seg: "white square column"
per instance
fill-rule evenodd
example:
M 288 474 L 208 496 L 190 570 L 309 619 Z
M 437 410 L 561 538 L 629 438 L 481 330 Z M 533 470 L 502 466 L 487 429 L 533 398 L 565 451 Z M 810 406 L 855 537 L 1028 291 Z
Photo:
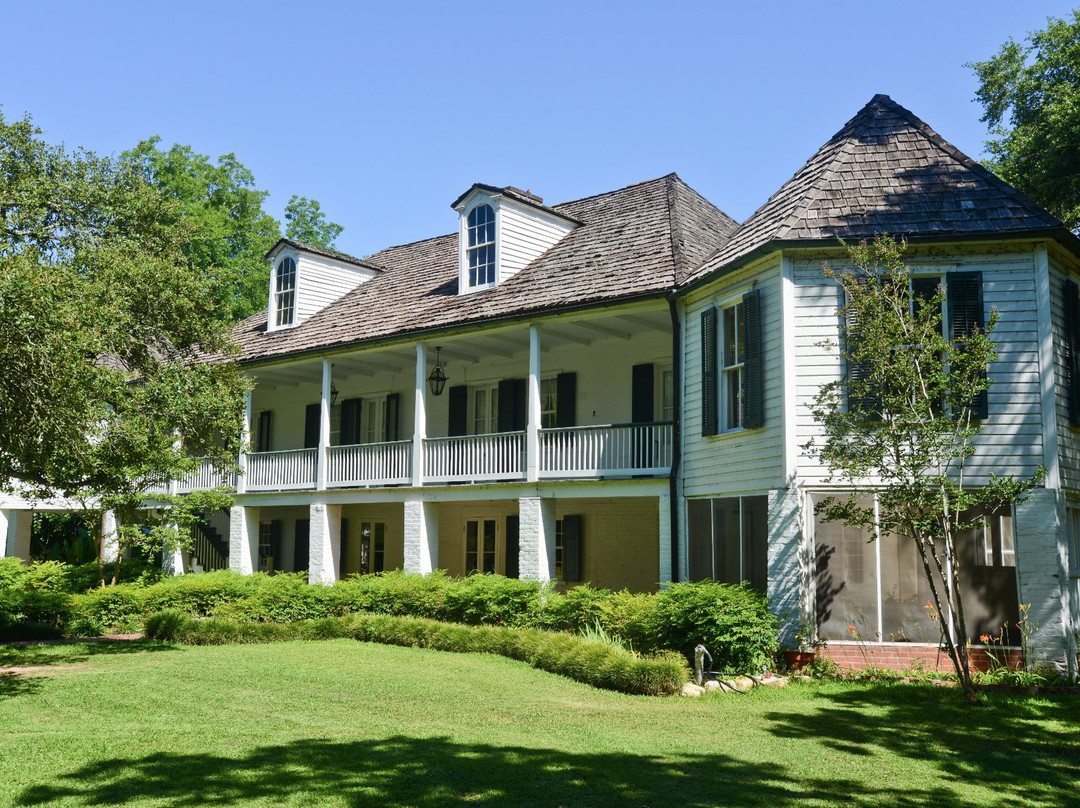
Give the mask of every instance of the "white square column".
M 438 504 L 419 500 L 407 500 L 404 504 L 404 568 L 406 572 L 426 574 L 438 568 Z
M 527 385 L 526 469 L 526 479 L 531 483 L 539 480 L 541 403 L 540 394 L 540 342 L 538 327 L 532 324 L 529 329 L 529 373 Z
M 659 549 L 659 584 L 661 588 L 666 588 L 667 584 L 673 581 L 672 572 L 672 547 L 671 498 L 669 494 L 663 494 L 658 497 L 658 514 L 659 528 L 658 533 Z
M 342 506 L 318 502 L 313 502 L 310 506 L 310 518 L 309 583 L 318 583 L 329 584 L 337 581 L 341 555 L 341 516 Z
M 0 536 L 3 540 L 4 555 L 8 557 L 15 557 L 25 561 L 30 561 L 30 547 L 33 510 L 10 510 L 0 511 Z
M 117 532 L 117 521 L 114 511 L 104 511 L 102 515 L 101 528 L 101 550 L 102 558 L 105 563 L 115 563 L 119 557 L 119 544 Z
M 553 500 L 536 497 L 524 497 L 519 500 L 519 576 L 523 579 L 530 579 L 545 582 L 555 578 L 555 509 Z
M 258 556 L 259 520 L 259 509 L 242 506 L 231 506 L 230 511 L 229 540 L 229 569 L 242 574 L 250 574 L 254 571 Z
M 810 607 L 810 590 L 813 578 L 803 538 L 802 523 L 802 494 L 798 488 L 793 487 L 769 491 L 768 498 L 767 591 L 771 611 L 781 617 L 780 638 L 783 645 L 794 647 L 794 635 L 800 625 L 814 622 Z
M 414 390 L 414 421 L 411 463 L 411 484 L 415 487 L 421 486 L 423 481 L 423 472 L 424 440 L 426 436 L 426 399 L 425 386 L 427 373 L 426 352 L 423 344 L 417 343 L 416 348 L 415 379 Z M 408 559 L 406 555 L 406 569 L 408 569 Z

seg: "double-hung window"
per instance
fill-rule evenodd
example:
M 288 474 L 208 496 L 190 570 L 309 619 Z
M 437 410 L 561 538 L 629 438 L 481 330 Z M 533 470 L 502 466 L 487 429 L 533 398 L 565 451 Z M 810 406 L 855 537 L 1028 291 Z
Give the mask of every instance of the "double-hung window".
M 482 204 L 470 211 L 467 221 L 467 250 L 468 284 L 469 288 L 477 288 L 495 285 L 496 276 L 495 213 L 490 205 Z
M 540 379 L 541 419 L 541 428 L 548 429 L 555 428 L 558 424 L 558 381 L 556 377 L 550 377 Z
M 296 263 L 292 257 L 286 256 L 277 265 L 274 277 L 274 303 L 273 307 L 274 325 L 278 327 L 293 325 L 295 319 L 296 269 Z
M 733 305 L 722 310 L 723 326 L 722 367 L 722 376 L 723 426 L 726 431 L 744 427 L 744 379 L 745 357 L 745 319 L 743 302 L 739 301 Z
M 755 429 L 765 426 L 763 321 L 762 293 L 755 288 L 716 307 L 711 305 L 701 313 L 701 412 L 702 434 L 707 436 L 743 429 Z M 671 401 L 673 406 L 674 398 L 672 388 Z

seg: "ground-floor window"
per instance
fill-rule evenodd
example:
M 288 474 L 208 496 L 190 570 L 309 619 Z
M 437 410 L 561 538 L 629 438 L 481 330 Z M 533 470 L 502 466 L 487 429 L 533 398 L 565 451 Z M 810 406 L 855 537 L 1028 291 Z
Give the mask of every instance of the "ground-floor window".
M 689 566 L 690 580 L 715 580 L 728 583 L 748 582 L 755 588 L 765 592 L 767 585 L 768 497 L 764 495 L 707 499 L 693 499 L 688 501 Z
M 384 571 L 385 567 L 385 548 L 386 526 L 384 522 L 361 522 L 360 529 L 360 574 L 365 574 Z
M 259 527 L 258 554 L 258 562 L 257 571 L 272 573 L 281 568 L 281 543 L 282 533 L 280 520 L 273 520 L 268 522 L 260 522 Z
M 816 514 L 813 521 L 816 614 L 819 633 L 833 641 L 859 640 L 869 642 L 939 642 L 943 621 L 936 619 L 931 592 L 915 542 L 906 536 L 873 533 L 825 520 Z M 1007 644 L 1019 644 L 1017 624 L 1019 620 L 1011 513 L 983 514 L 976 528 L 958 535 L 955 542 L 960 565 L 960 587 L 969 639 L 977 644 L 981 635 L 1004 635 Z M 873 494 L 858 497 L 862 506 L 874 506 Z M 825 495 L 813 495 L 810 504 L 823 499 Z M 939 592 L 944 593 L 944 582 L 938 581 Z
M 493 518 L 467 519 L 465 525 L 465 563 L 464 568 L 467 575 L 476 572 L 482 573 L 502 572 L 502 568 L 497 568 L 497 520 Z

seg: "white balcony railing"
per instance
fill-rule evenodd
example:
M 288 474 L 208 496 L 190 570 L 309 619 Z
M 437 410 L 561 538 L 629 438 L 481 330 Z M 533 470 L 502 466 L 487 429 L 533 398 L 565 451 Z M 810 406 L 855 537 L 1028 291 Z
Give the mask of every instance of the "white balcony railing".
M 339 487 L 405 484 L 411 482 L 411 440 L 367 444 L 329 447 L 327 451 L 328 472 L 327 483 L 328 487 Z
M 176 493 L 185 494 L 200 490 L 206 490 L 223 487 L 228 488 L 234 488 L 236 479 L 234 471 L 223 473 L 220 469 L 216 468 L 208 460 L 203 459 L 199 468 L 191 472 L 178 480 L 176 486 Z
M 424 441 L 424 457 L 423 476 L 425 482 L 463 482 L 522 479 L 525 475 L 525 432 L 505 432 L 493 434 L 428 439 Z
M 246 487 L 248 491 L 265 490 L 309 489 L 315 488 L 316 478 L 317 449 L 302 449 L 254 453 L 247 454 Z
M 668 422 L 643 424 L 577 427 L 540 430 L 540 475 L 547 478 L 562 477 L 598 477 L 669 473 L 672 460 L 672 424 Z

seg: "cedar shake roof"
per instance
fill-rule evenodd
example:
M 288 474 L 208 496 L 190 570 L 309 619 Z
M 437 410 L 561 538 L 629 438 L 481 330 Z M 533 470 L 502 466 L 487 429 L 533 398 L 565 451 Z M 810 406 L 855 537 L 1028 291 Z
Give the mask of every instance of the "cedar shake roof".
M 689 284 L 716 272 L 730 270 L 765 251 L 812 240 L 856 240 L 884 232 L 907 238 L 962 238 L 1063 230 L 1058 220 L 943 139 L 931 127 L 885 95 L 877 95 L 840 130 L 795 175 L 736 231 L 705 263 L 680 280 Z
M 735 222 L 686 185 L 674 174 L 584 199 L 553 206 L 552 210 L 583 223 L 538 258 L 495 288 L 458 296 L 458 233 L 386 249 L 366 258 L 363 263 L 384 270 L 295 327 L 266 332 L 266 311 L 240 322 L 233 333 L 241 349 L 239 360 L 246 363 L 463 326 L 643 298 L 666 296 L 675 290 L 677 280 L 715 251 L 738 226 Z

